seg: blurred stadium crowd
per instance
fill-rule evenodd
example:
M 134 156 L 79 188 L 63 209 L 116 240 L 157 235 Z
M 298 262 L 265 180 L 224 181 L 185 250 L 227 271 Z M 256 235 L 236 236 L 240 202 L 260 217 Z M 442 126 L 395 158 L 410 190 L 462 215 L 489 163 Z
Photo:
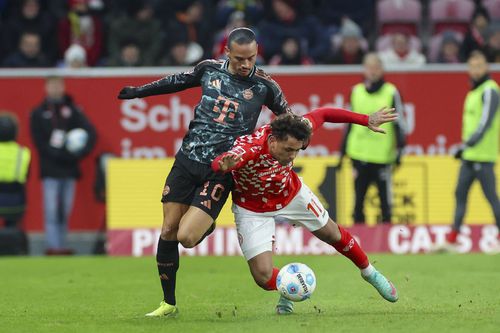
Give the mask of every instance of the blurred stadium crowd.
M 114 66 L 127 67 L 150 66 L 178 66 L 191 65 L 205 58 L 223 58 L 226 39 L 229 31 L 236 27 L 247 26 L 255 30 L 260 45 L 258 64 L 280 65 L 335 64 L 359 64 L 367 51 L 378 51 L 386 66 L 400 63 L 419 65 L 426 63 L 461 63 L 473 49 L 480 49 L 486 53 L 490 62 L 500 62 L 500 0 L 320 0 L 0 0 L 0 65 L 7 68 L 34 67 L 77 67 Z

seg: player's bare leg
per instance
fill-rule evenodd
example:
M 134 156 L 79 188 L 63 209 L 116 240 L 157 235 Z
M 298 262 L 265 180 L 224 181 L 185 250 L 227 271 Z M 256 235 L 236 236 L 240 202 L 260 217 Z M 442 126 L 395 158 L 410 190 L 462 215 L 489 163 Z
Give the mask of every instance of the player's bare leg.
M 266 251 L 266 252 L 259 254 L 248 261 L 249 268 L 253 278 L 257 285 L 266 290 L 276 290 L 275 283 L 272 279 L 273 274 L 273 270 L 272 251 Z
M 177 234 L 182 216 L 188 211 L 189 206 L 184 204 L 169 202 L 163 203 L 163 222 L 156 256 L 159 275 L 161 284 L 163 291 L 164 298 L 159 307 L 154 311 L 145 315 L 151 317 L 173 317 L 177 315 L 178 311 L 176 304 L 175 295 L 176 273 L 179 266 L 179 258 Z
M 186 213 L 182 217 L 180 221 L 179 228 L 177 234 L 177 238 L 182 245 L 186 248 L 191 248 L 198 244 L 214 226 L 214 219 L 209 215 L 201 209 L 194 206 L 190 206 Z
M 349 232 L 336 224 L 333 220 L 329 219 L 326 225 L 312 233 L 326 243 L 331 245 L 341 254 L 348 258 L 361 270 L 361 274 L 364 279 L 375 287 L 375 288 L 384 299 L 391 302 L 396 302 L 398 299 L 397 291 L 393 284 L 379 272 L 369 263 L 368 258 L 363 250 Z
M 250 270 L 255 282 L 262 288 L 269 291 L 277 289 L 276 285 L 276 281 L 279 269 L 273 266 L 272 253 L 271 251 L 266 251 L 248 260 L 248 263 Z M 281 296 L 276 307 L 276 312 L 281 315 L 293 313 L 293 302 Z

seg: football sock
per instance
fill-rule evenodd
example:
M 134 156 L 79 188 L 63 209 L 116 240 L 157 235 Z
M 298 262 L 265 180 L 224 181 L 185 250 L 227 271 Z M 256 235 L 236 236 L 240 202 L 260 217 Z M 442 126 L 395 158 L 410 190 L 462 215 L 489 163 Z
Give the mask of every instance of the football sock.
M 370 264 L 365 268 L 361 269 L 361 275 L 364 277 L 366 277 L 372 274 L 375 270 L 375 268 Z
M 338 252 L 351 260 L 358 268 L 363 269 L 368 267 L 369 265 L 368 257 L 362 249 L 357 242 L 348 231 L 339 226 L 338 227 L 341 234 L 341 239 L 332 245 Z
M 176 273 L 179 267 L 179 260 L 178 241 L 168 241 L 159 239 L 156 258 L 160 280 L 163 291 L 165 302 L 171 305 L 176 305 L 175 295 Z
M 265 287 L 266 290 L 276 290 L 277 288 L 277 283 L 276 283 L 278 272 L 279 274 L 279 269 L 275 267 L 273 269 L 272 275 L 269 281 L 266 282 Z

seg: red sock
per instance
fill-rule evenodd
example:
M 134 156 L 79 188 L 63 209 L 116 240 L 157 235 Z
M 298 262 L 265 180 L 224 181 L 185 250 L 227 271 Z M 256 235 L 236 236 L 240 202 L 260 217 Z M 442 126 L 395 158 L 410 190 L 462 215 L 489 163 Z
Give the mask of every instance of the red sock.
M 455 243 L 457 242 L 457 238 L 459 233 L 457 230 L 453 229 L 446 235 L 446 241 L 449 243 Z
M 273 290 L 277 290 L 276 279 L 277 281 L 277 276 L 279 272 L 279 269 L 275 267 L 273 269 L 272 275 L 269 281 L 267 281 L 265 285 L 265 289 L 270 291 Z
M 348 231 L 339 226 L 338 227 L 341 234 L 341 239 L 337 242 L 332 245 L 338 252 L 351 260 L 358 268 L 362 269 L 368 267 L 369 263 L 367 256 L 357 242 Z

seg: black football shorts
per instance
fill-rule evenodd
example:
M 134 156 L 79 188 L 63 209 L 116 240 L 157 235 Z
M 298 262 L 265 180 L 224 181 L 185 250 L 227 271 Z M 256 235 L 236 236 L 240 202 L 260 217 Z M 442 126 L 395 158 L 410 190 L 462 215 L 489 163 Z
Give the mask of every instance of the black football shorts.
M 165 183 L 161 202 L 175 202 L 197 207 L 203 210 L 215 220 L 218 216 L 233 186 L 233 181 L 230 173 L 225 174 L 217 173 L 212 170 L 210 165 L 191 160 L 186 155 L 179 151 L 176 155 L 174 163 Z

